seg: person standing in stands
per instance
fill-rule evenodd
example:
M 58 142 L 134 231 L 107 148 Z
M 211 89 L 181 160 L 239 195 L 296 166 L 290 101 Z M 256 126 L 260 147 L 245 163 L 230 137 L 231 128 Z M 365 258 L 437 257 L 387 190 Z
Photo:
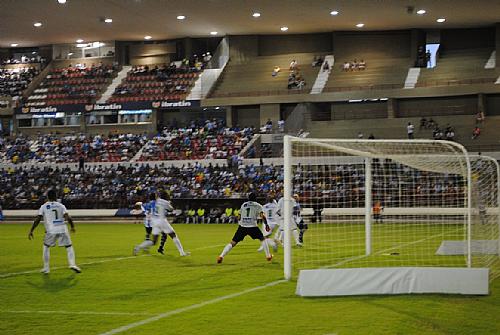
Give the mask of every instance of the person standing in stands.
M 414 139 L 414 125 L 410 122 L 408 122 L 407 129 L 408 140 L 409 139 Z
M 79 158 L 79 172 L 84 172 L 85 163 L 85 159 L 82 153 Z

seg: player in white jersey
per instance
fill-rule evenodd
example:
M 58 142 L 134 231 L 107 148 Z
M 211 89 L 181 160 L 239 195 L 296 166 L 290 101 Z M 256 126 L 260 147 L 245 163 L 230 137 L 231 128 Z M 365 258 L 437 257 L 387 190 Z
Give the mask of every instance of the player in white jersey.
M 46 231 L 43 244 L 43 258 L 44 266 L 41 272 L 47 275 L 50 271 L 50 247 L 54 247 L 57 241 L 59 246 L 63 246 L 66 248 L 69 268 L 78 273 L 82 272 L 75 262 L 75 255 L 68 229 L 65 220 L 70 224 L 72 234 L 75 232 L 73 220 L 68 213 L 66 207 L 62 204 L 56 201 L 57 195 L 54 190 L 49 190 L 47 194 L 48 201 L 41 206 L 30 230 L 28 236 L 30 240 L 34 238 L 33 233 L 35 229 L 43 218 L 44 220 L 45 231 Z
M 152 240 L 146 240 L 134 248 L 133 254 L 137 255 L 140 250 L 149 250 L 149 248 L 157 243 L 159 234 L 161 233 L 162 237 L 158 252 L 162 254 L 164 253 L 164 247 L 167 237 L 167 235 L 171 237 L 181 256 L 186 256 L 190 254 L 189 252 L 185 252 L 180 241 L 171 225 L 169 223 L 166 216 L 168 211 L 172 211 L 173 207 L 170 202 L 160 197 L 160 195 L 155 193 L 150 196 L 151 201 L 147 205 L 148 210 L 151 217 L 152 233 Z M 165 194 L 164 197 L 168 197 Z
M 278 202 L 278 209 L 276 213 L 278 224 L 279 222 L 279 228 L 275 235 L 275 240 L 283 242 L 284 224 L 284 199 L 285 198 L 281 197 Z M 302 246 L 302 243 L 300 242 L 298 228 L 295 220 L 292 213 L 292 219 L 290 223 L 290 228 L 296 244 L 298 246 Z M 296 202 L 294 198 L 291 203 L 292 209 L 296 207 Z
M 268 244 L 262 232 L 258 226 L 258 220 L 262 218 L 266 231 L 271 230 L 263 213 L 263 208 L 260 204 L 256 202 L 256 196 L 254 193 L 250 193 L 248 197 L 248 201 L 241 206 L 240 213 L 241 218 L 240 219 L 238 228 L 230 243 L 225 246 L 222 252 L 217 259 L 217 263 L 222 263 L 223 259 L 232 249 L 235 246 L 240 242 L 248 235 L 253 239 L 257 239 L 261 241 L 261 244 L 266 255 L 266 260 L 271 261 L 273 257 L 270 252 Z
M 263 213 L 266 218 L 268 226 L 271 227 L 269 231 L 265 229 L 265 224 L 262 225 L 262 230 L 263 234 L 267 241 L 268 245 L 272 247 L 274 251 L 277 251 L 277 243 L 272 239 L 270 237 L 275 230 L 279 227 L 277 220 L 276 213 L 278 209 L 278 205 L 276 201 L 270 196 L 268 196 L 266 204 L 263 207 Z M 257 251 L 259 252 L 263 251 L 262 245 Z

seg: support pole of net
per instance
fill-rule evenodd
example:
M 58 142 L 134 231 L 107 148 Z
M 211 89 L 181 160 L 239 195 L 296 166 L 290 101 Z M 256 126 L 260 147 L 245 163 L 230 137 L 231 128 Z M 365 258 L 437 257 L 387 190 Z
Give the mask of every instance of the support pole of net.
M 371 242 L 372 214 L 371 216 L 372 202 L 372 158 L 365 158 L 365 249 L 366 247 L 365 253 L 367 256 L 371 254 L 372 250 Z
M 292 176 L 291 157 L 292 153 L 291 140 L 290 136 L 286 135 L 284 137 L 284 190 L 283 194 L 284 206 L 284 213 L 282 213 L 284 220 L 284 276 L 286 280 L 290 280 L 292 276 L 291 233 L 290 227 L 292 218 L 291 198 L 292 192 Z

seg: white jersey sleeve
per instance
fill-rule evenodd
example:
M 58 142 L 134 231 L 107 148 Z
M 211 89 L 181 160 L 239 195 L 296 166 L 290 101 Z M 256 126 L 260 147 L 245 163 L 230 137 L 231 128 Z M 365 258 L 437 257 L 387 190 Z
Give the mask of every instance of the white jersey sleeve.
M 239 225 L 243 227 L 257 227 L 257 221 L 260 217 L 261 213 L 263 213 L 263 207 L 259 203 L 251 201 L 243 203 L 240 209 L 240 213 L 241 219 L 240 217 Z
M 64 233 L 69 232 L 65 223 L 64 215 L 67 214 L 67 210 L 65 206 L 58 202 L 47 202 L 41 206 L 39 210 L 39 215 L 43 216 L 45 228 L 47 233 L 53 234 Z

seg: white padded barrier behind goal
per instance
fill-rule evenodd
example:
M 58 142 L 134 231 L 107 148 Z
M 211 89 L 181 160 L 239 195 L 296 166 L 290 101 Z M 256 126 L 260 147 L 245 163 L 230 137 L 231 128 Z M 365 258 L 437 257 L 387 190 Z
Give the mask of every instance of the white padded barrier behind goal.
M 489 294 L 489 270 L 485 268 L 454 268 L 432 267 L 392 267 L 387 268 L 365 268 L 331 269 L 301 270 L 298 279 L 296 294 L 305 297 L 362 295 L 441 293 L 448 294 L 483 295 Z

